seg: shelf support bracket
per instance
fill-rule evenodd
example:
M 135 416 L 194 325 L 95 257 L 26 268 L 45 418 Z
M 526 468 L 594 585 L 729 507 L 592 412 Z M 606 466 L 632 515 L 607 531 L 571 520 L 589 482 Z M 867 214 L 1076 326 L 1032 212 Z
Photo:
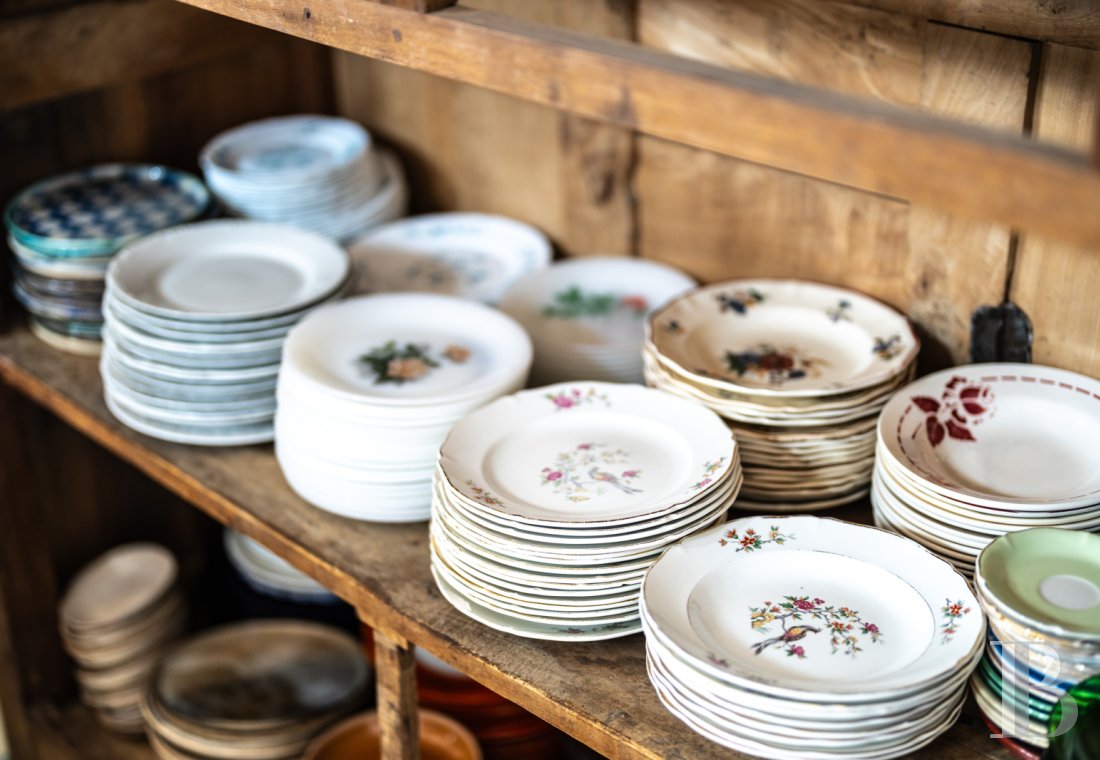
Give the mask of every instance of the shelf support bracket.
M 417 698 L 414 645 L 398 635 L 384 630 L 374 630 L 375 661 L 377 684 L 377 709 L 381 740 L 382 760 L 419 760 L 419 710 Z

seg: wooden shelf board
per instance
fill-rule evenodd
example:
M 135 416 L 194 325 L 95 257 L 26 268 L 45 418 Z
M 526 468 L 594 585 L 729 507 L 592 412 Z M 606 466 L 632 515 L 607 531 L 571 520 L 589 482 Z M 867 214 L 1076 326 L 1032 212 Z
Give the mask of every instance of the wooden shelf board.
M 38 706 L 30 712 L 30 721 L 38 756 L 52 760 L 155 760 L 156 755 L 143 737 L 124 737 L 110 731 L 99 722 L 90 708 L 78 703 L 63 706 Z
M 589 644 L 539 642 L 496 632 L 460 614 L 439 595 L 429 574 L 426 525 L 382 525 L 347 520 L 313 508 L 294 495 L 284 481 L 269 446 L 219 449 L 175 445 L 144 437 L 118 424 L 104 406 L 96 360 L 62 355 L 19 328 L 0 336 L 0 380 L 26 395 L 217 520 L 251 536 L 356 606 L 368 623 L 409 640 L 610 757 L 687 760 L 733 756 L 690 731 L 661 707 L 646 677 L 642 636 Z M 935 758 L 1008 760 L 1009 756 L 973 718 L 964 716 L 962 722 L 918 756 Z

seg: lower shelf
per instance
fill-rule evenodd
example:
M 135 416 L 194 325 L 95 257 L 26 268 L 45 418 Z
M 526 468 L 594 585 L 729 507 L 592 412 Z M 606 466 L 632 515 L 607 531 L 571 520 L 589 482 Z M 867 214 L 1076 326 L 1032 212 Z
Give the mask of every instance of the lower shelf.
M 39 757 L 54 760 L 155 760 L 156 756 L 143 737 L 123 738 L 107 729 L 98 721 L 93 711 L 78 702 L 63 706 L 41 705 L 32 709 L 30 716 L 32 733 Z

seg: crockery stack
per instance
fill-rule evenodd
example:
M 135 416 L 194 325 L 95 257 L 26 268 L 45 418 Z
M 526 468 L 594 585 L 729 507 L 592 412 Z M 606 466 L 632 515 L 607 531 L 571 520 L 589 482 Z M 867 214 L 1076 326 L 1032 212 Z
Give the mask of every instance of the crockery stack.
M 168 655 L 157 668 L 140 704 L 146 733 L 156 755 L 164 760 L 241 760 L 297 760 L 314 737 L 362 704 L 370 670 L 355 639 L 332 627 L 298 621 L 270 620 L 235 624 L 204 633 L 188 641 Z
M 112 256 L 128 242 L 157 230 L 197 219 L 210 210 L 210 194 L 197 177 L 161 166 L 134 164 L 105 164 L 58 175 L 23 190 L 7 207 L 4 217 L 9 247 L 14 255 L 14 295 L 31 313 L 31 329 L 40 339 L 62 350 L 85 355 L 99 355 L 103 319 L 101 311 L 105 272 Z
M 642 574 L 671 543 L 723 520 L 742 483 L 734 440 L 720 419 L 707 409 L 641 386 L 598 383 L 557 385 L 515 393 L 465 417 L 456 425 L 441 448 L 431 515 L 432 573 L 443 595 L 460 611 L 494 628 L 531 638 L 581 641 L 614 638 L 639 631 L 638 596 Z
M 1040 527 L 1006 535 L 991 542 L 981 553 L 976 564 L 975 588 L 990 625 L 990 639 L 982 666 L 971 681 L 979 707 L 1003 734 L 1033 747 L 1044 748 L 1048 746 L 1048 728 L 1056 704 L 1073 685 L 1100 672 L 1100 537 L 1088 533 Z
M 650 679 L 665 707 L 696 732 L 726 747 L 771 760 L 845 757 L 880 760 L 908 755 L 952 727 L 966 697 L 967 679 L 981 654 L 985 627 L 983 615 L 965 579 L 947 564 L 908 539 L 868 527 L 808 516 L 742 518 L 688 539 L 670 549 L 649 571 L 643 585 L 641 604 Z
M 227 528 L 224 532 L 224 546 L 230 563 L 248 586 L 262 595 L 297 604 L 335 604 L 340 600 L 324 587 L 251 538 Z
M 876 417 L 896 389 L 912 377 L 919 343 L 905 317 L 880 302 L 849 290 L 807 282 L 787 280 L 740 280 L 704 287 L 676 299 L 650 317 L 644 349 L 646 380 L 650 385 L 708 406 L 726 419 L 739 443 L 746 481 L 738 507 L 757 510 L 802 511 L 838 506 L 866 495 L 873 467 Z
M 383 294 L 355 298 L 318 310 L 292 330 L 286 342 L 278 385 L 278 409 L 276 417 L 276 457 L 289 484 L 303 499 L 323 509 L 352 518 L 384 522 L 410 522 L 429 518 L 432 474 L 440 444 L 458 418 L 492 400 L 524 386 L 531 362 L 531 340 L 512 319 L 486 306 L 453 297 L 428 294 Z
M 218 135 L 201 150 L 200 161 L 207 183 L 228 210 L 240 217 L 288 223 L 342 241 L 353 240 L 370 228 L 404 215 L 408 190 L 401 166 L 394 156 L 377 148 L 366 130 L 350 120 L 325 116 L 288 116 L 248 123 Z
M 1100 452 L 1083 442 L 1100 440 L 1100 382 L 1069 371 L 1028 364 L 981 364 L 954 368 L 924 377 L 899 391 L 886 407 L 878 424 L 878 444 L 872 495 L 876 523 L 915 539 L 969 575 L 973 573 L 975 558 L 997 536 L 1034 527 L 1057 527 L 1096 532 L 1100 527 Z
M 495 305 L 514 283 L 524 276 L 548 267 L 553 250 L 545 235 L 533 227 L 506 217 L 474 213 L 440 213 L 413 217 L 378 227 L 352 244 L 349 251 L 359 279 L 359 289 L 368 292 L 428 292 L 461 297 Z
M 527 275 L 510 288 L 500 303 L 500 308 L 520 322 L 532 337 L 536 355 L 531 377 L 536 384 L 585 380 L 643 382 L 641 352 L 647 314 L 670 299 L 694 287 L 695 283 L 689 276 L 667 265 L 635 259 L 594 257 L 559 262 L 548 269 Z
M 158 659 L 182 634 L 186 621 L 186 605 L 177 585 L 177 564 L 171 553 L 158 545 L 141 543 L 119 546 L 98 558 L 77 576 L 62 601 L 59 608 L 60 634 L 66 649 L 78 664 L 75 674 L 83 700 L 109 728 L 125 733 L 141 733 L 143 723 L 137 706 Z
M 147 435 L 175 442 L 214 446 L 272 441 L 276 378 L 287 331 L 311 309 L 338 296 L 349 279 L 347 252 L 325 238 L 290 226 L 251 221 L 223 220 L 188 225 L 151 235 L 129 246 L 114 260 L 108 272 L 104 314 L 106 319 L 101 370 L 108 408 L 124 424 Z

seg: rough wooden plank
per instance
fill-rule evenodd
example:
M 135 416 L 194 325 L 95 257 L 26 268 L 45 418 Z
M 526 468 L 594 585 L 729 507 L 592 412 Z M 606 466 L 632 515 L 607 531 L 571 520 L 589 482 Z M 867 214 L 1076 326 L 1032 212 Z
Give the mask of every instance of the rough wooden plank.
M 645 677 L 643 642 L 640 636 L 592 644 L 537 642 L 493 631 L 463 616 L 440 596 L 428 572 L 427 532 L 423 525 L 379 525 L 351 521 L 321 512 L 300 501 L 286 486 L 268 446 L 215 450 L 156 442 L 119 426 L 104 407 L 95 361 L 59 355 L 21 329 L 0 338 L 0 379 L 62 417 L 65 421 L 219 521 L 250 535 L 352 603 L 372 624 L 411 641 L 610 757 L 691 760 L 740 756 L 720 749 L 688 730 L 662 708 Z M 962 722 L 923 753 L 922 757 L 958 760 L 987 757 L 1008 760 L 1008 751 L 998 749 L 982 728 Z
M 686 59 L 634 45 L 519 21 L 491 13 L 452 7 L 432 14 L 416 14 L 370 3 L 316 0 L 307 20 L 284 0 L 187 0 L 192 4 L 339 48 L 502 92 L 706 149 L 867 190 L 904 198 L 963 216 L 1014 224 L 1072 242 L 1100 247 L 1100 217 L 1092 213 L 1092 201 L 1100 192 L 1100 178 L 1084 154 L 1043 146 L 928 115 Z
M 416 671 L 416 660 L 414 647 L 402 638 L 381 630 L 374 630 L 375 669 L 377 684 L 377 706 L 381 743 L 381 755 L 384 760 L 417 760 L 419 756 L 419 708 L 417 700 Z
M 271 44 L 274 36 L 264 30 L 209 14 L 169 0 L 102 0 L 53 11 L 21 16 L 0 23 L 0 68 L 4 73 L 4 85 L 0 90 L 0 110 L 7 110 L 35 102 L 145 79 L 166 72 L 183 69 L 259 44 Z
M 408 10 L 422 13 L 435 11 L 455 4 L 456 0 L 374 0 L 383 4 L 401 8 Z
M 1035 332 L 1033 356 L 1035 362 L 1066 368 L 1100 377 L 1100 322 L 1095 311 L 1096 293 L 1100 285 L 1100 263 L 1097 259 L 1098 248 L 1073 246 L 1026 234 L 1020 241 L 1010 296 L 1032 319 Z M 1092 96 L 1100 86 L 1100 56 L 1093 52 L 1056 45 L 1046 45 L 1043 51 L 1043 63 L 1037 91 L 1033 130 L 1037 139 L 1083 148 L 1088 148 L 1099 123 L 1097 99 Z

